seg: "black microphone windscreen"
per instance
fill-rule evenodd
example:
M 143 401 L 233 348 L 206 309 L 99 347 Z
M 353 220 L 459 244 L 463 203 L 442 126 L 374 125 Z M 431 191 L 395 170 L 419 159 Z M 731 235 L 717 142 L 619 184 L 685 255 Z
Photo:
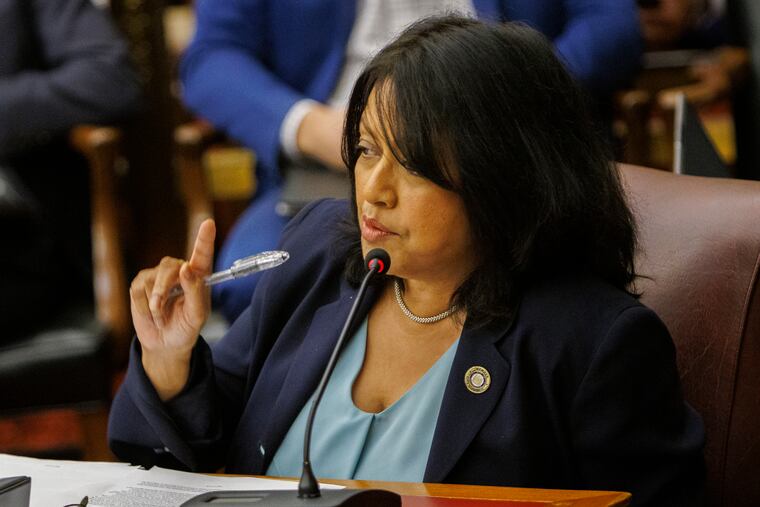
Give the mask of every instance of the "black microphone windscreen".
M 391 261 L 389 254 L 383 248 L 376 248 L 368 252 L 368 253 L 365 257 L 365 265 L 368 269 L 372 269 L 375 266 L 377 266 L 376 274 L 386 274 L 390 267 Z

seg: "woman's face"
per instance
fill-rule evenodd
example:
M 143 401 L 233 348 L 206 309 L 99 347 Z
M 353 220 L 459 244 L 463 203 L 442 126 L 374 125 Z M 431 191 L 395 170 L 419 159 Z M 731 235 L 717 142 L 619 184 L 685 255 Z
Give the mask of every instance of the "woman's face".
M 374 248 L 383 248 L 389 253 L 392 260 L 389 273 L 402 278 L 436 281 L 449 279 L 458 285 L 474 269 L 475 253 L 470 225 L 460 196 L 403 167 L 393 155 L 381 132 L 375 111 L 373 95 L 366 106 L 360 126 L 359 156 L 355 166 L 356 199 L 363 254 Z
M 648 49 L 667 49 L 677 42 L 689 29 L 696 20 L 696 14 L 699 3 L 694 0 L 661 0 L 656 7 L 641 8 L 639 11 L 642 33 Z

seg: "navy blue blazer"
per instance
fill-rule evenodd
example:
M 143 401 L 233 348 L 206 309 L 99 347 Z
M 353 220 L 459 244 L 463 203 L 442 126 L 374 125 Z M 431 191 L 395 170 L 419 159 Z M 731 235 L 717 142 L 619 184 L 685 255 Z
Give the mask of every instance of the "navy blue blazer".
M 537 282 L 526 291 L 515 319 L 476 329 L 465 324 L 446 387 L 424 477 L 424 481 L 529 487 L 624 490 L 634 493 L 634 505 L 697 505 L 703 479 L 702 449 L 704 434 L 700 417 L 682 399 L 672 340 L 658 316 L 628 295 L 595 278 L 583 275 L 569 275 Z M 304 209 L 287 227 L 281 248 L 290 252 L 291 260 L 262 278 L 247 309 L 213 350 L 201 339 L 195 348 L 188 385 L 175 399 L 163 405 L 141 367 L 139 342 L 135 341 L 126 379 L 115 399 L 110 418 L 109 442 L 120 459 L 147 464 L 172 464 L 199 471 L 215 470 L 224 464 L 229 473 L 263 474 L 293 421 L 315 388 L 357 291 L 342 276 L 344 257 L 335 235 L 337 223 L 349 211 L 345 200 L 319 202 Z M 491 387 L 482 394 L 472 394 L 464 384 L 465 372 L 474 365 L 485 367 L 491 375 Z M 357 325 L 371 308 L 380 288 L 372 288 L 358 314 Z

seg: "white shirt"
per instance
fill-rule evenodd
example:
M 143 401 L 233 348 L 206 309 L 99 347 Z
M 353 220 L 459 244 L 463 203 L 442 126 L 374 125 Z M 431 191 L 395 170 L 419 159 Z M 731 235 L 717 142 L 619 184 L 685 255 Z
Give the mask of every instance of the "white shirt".
M 356 17 L 346 48 L 344 64 L 336 86 L 327 103 L 334 107 L 344 107 L 347 103 L 354 84 L 366 64 L 374 54 L 391 41 L 413 22 L 424 17 L 438 14 L 451 13 L 474 17 L 476 13 L 472 0 L 357 0 Z M 291 159 L 297 159 L 300 155 L 296 141 L 298 129 L 304 117 L 317 103 L 310 99 L 303 99 L 294 104 L 284 118 L 280 131 L 280 142 L 283 153 Z

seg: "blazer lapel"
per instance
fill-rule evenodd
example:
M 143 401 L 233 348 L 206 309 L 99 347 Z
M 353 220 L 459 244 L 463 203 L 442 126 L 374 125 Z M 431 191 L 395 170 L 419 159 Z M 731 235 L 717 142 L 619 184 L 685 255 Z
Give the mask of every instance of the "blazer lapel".
M 293 359 L 287 375 L 281 385 L 279 394 L 268 417 L 268 422 L 260 444 L 266 453 L 263 459 L 263 470 L 265 470 L 293 422 L 317 387 L 355 298 L 357 290 L 343 281 L 339 299 L 319 308 L 315 313 L 307 334 Z M 347 339 L 354 333 L 368 312 L 377 296 L 377 290 L 373 287 L 369 287 L 348 334 Z
M 509 330 L 511 322 L 468 331 L 466 324 L 461 337 L 445 390 L 424 476 L 424 482 L 443 482 L 448 474 L 481 428 L 501 397 L 507 383 L 510 372 L 510 365 L 497 349 L 496 344 Z M 484 367 L 490 375 L 490 386 L 485 392 L 478 394 L 469 391 L 465 383 L 465 375 L 472 366 Z

